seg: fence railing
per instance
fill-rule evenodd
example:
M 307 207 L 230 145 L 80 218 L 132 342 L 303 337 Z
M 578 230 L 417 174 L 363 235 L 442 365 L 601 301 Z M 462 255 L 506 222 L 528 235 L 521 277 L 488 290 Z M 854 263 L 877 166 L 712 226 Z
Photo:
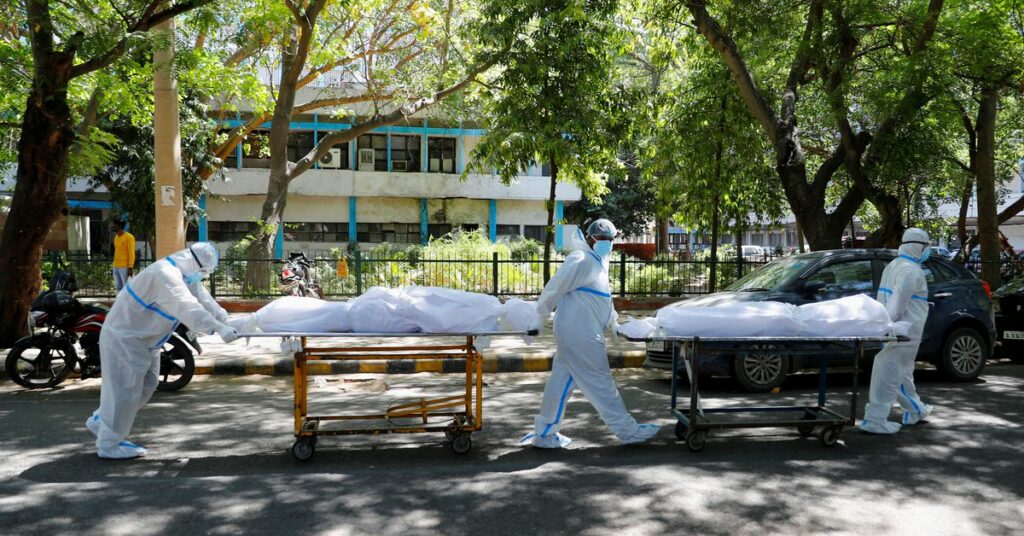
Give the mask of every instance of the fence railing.
M 443 287 L 507 297 L 530 297 L 539 295 L 544 286 L 542 257 L 513 258 L 495 253 L 474 258 L 420 257 L 401 254 L 379 257 L 358 252 L 346 257 L 348 276 L 338 276 L 338 258 L 324 257 L 314 259 L 313 275 L 327 297 L 355 297 L 373 286 L 394 287 L 411 284 Z M 644 260 L 614 253 L 609 266 L 609 281 L 614 295 L 623 297 L 699 295 L 722 289 L 769 259 L 695 260 Z M 210 293 L 219 298 L 267 298 L 281 295 L 278 275 L 285 261 L 274 259 L 251 261 L 240 259 L 222 259 L 207 283 Z M 115 295 L 111 271 L 111 260 L 107 257 L 64 254 L 65 262 L 78 279 L 80 297 L 110 298 Z M 257 289 L 248 281 L 251 270 L 266 270 L 265 277 L 251 279 L 269 282 Z M 152 263 L 152 259 L 139 259 L 135 270 L 140 271 Z M 563 261 L 559 256 L 550 261 L 552 275 Z M 44 277 L 48 279 L 54 256 L 49 256 L 50 261 L 44 268 Z M 717 283 L 711 286 L 712 267 Z

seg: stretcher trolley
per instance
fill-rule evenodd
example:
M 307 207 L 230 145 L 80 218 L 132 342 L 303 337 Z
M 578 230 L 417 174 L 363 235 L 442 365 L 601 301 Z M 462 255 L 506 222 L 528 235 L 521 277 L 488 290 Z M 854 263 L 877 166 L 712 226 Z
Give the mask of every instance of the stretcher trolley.
M 892 337 L 654 337 L 647 339 L 630 339 L 635 341 L 672 343 L 671 411 L 677 420 L 675 434 L 692 452 L 704 449 L 710 430 L 773 427 L 794 427 L 801 436 L 811 436 L 817 432 L 823 445 L 832 446 L 837 443 L 845 426 L 853 426 L 855 422 L 858 394 L 858 370 L 866 349 L 878 349 L 882 343 L 904 339 Z M 703 407 L 699 393 L 701 357 L 712 355 L 740 355 L 747 352 L 758 355 L 765 355 L 767 349 L 771 354 L 817 358 L 819 367 L 817 404 L 803 406 Z M 827 405 L 827 374 L 829 362 L 844 358 L 853 358 L 853 372 L 847 413 Z M 680 408 L 678 402 L 679 372 L 682 365 L 690 381 L 689 403 Z M 781 417 L 769 419 L 763 416 L 768 413 Z
M 472 448 L 471 433 L 483 429 L 483 360 L 475 345 L 478 337 L 533 335 L 537 332 L 500 332 L 464 333 L 245 333 L 239 337 L 278 337 L 294 346 L 294 433 L 296 440 L 292 448 L 293 457 L 302 461 L 312 459 L 319 436 L 341 435 L 443 432 L 454 452 L 467 453 Z M 437 359 L 465 359 L 465 391 L 449 396 L 392 403 L 382 413 L 339 415 L 309 415 L 308 376 L 310 361 L 375 361 Z M 380 339 L 410 338 L 423 339 L 444 337 L 465 339 L 463 343 L 374 346 L 331 346 L 310 344 L 310 339 L 350 339 L 358 337 Z

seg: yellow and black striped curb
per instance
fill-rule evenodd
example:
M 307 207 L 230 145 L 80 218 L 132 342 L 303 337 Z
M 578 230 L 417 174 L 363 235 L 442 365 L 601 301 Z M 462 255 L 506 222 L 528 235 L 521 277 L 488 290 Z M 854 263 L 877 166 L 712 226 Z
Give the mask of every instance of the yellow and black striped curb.
M 447 373 L 465 373 L 465 359 L 443 359 L 409 359 L 354 361 L 311 361 L 307 364 L 309 375 L 321 375 L 363 373 L 384 374 L 408 374 L 424 372 Z M 269 357 L 214 359 L 211 365 L 204 363 L 198 364 L 194 373 L 208 375 L 293 375 L 294 361 L 290 356 Z M 550 370 L 553 356 L 549 353 L 539 353 L 508 356 L 483 356 L 483 368 L 485 372 L 542 372 Z M 641 368 L 645 360 L 646 351 L 614 351 L 608 354 L 610 368 Z

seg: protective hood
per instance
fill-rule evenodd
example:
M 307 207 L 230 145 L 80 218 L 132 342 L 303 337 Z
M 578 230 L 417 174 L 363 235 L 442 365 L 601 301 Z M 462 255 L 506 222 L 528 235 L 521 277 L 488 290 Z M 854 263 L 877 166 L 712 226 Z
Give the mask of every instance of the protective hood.
M 924 230 L 917 228 L 909 228 L 904 232 L 901 244 L 898 251 L 899 255 L 919 263 L 925 260 L 930 252 L 930 239 L 928 235 Z
M 587 227 L 587 236 L 600 240 L 614 240 L 617 233 L 617 230 L 612 222 L 606 219 L 602 218 L 594 221 Z
M 578 227 L 570 236 L 566 238 L 564 245 L 565 250 L 570 251 L 592 251 L 592 249 L 586 240 L 581 230 Z
M 219 254 L 213 244 L 206 242 L 199 242 L 168 256 L 167 260 L 176 266 L 182 273 L 187 278 L 193 277 L 197 275 L 204 276 L 211 274 L 216 268 L 219 262 Z

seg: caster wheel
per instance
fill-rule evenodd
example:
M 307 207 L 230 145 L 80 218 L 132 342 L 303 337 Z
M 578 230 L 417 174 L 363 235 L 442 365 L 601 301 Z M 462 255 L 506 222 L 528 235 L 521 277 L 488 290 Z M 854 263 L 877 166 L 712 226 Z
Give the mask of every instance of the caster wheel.
M 292 451 L 293 456 L 296 460 L 303 461 L 309 460 L 315 452 L 315 438 L 313 439 L 302 439 L 298 440 L 293 444 Z
M 821 432 L 820 438 L 823 445 L 829 447 L 834 446 L 838 441 L 842 433 L 843 427 L 838 425 L 835 425 L 824 428 Z
M 450 442 L 454 440 L 460 433 L 457 429 L 445 429 L 444 432 L 445 438 Z
M 814 434 L 815 424 L 804 424 L 802 425 L 798 425 L 797 428 L 798 433 L 803 437 L 808 437 Z M 816 421 L 816 417 L 811 414 L 805 414 L 801 420 Z
M 677 438 L 682 441 L 686 440 L 689 429 L 682 421 L 677 421 L 675 428 L 675 434 Z
M 472 441 L 469 434 L 457 434 L 451 441 L 451 447 L 454 452 L 460 454 L 466 454 L 472 447 Z
M 694 452 L 702 450 L 705 446 L 708 434 L 708 430 L 698 430 L 690 432 L 686 439 L 686 444 L 689 449 Z

